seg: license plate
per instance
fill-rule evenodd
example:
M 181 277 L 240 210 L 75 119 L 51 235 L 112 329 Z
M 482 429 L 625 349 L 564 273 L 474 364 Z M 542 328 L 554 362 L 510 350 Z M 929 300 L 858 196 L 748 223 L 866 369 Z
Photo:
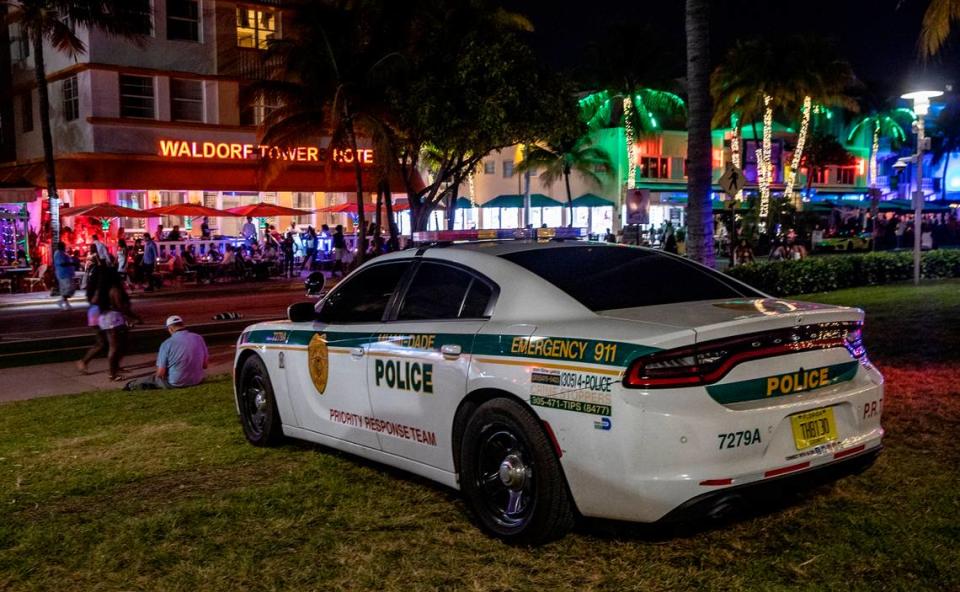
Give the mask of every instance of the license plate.
M 796 449 L 801 450 L 829 442 L 837 439 L 836 423 L 832 406 L 798 414 L 791 417 L 792 427 Z

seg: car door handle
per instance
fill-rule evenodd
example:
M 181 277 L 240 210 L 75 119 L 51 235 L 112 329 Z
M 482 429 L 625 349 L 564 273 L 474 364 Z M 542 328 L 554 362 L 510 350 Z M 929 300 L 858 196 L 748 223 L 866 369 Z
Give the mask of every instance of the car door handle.
M 363 356 L 365 352 L 364 348 L 362 347 L 354 347 L 350 349 L 350 353 L 352 357 L 359 358 Z
M 451 359 L 456 359 L 461 355 L 462 351 L 462 346 L 455 344 L 446 344 L 442 345 L 440 350 L 443 357 Z

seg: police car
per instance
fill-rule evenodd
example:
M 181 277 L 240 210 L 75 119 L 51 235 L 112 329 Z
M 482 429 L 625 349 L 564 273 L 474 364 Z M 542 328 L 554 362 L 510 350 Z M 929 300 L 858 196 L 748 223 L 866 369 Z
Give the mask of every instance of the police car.
M 560 536 L 581 516 L 648 522 L 719 514 L 765 484 L 865 469 L 881 450 L 883 378 L 868 360 L 861 342 L 862 310 L 776 299 L 715 271 L 658 250 L 553 238 L 546 240 L 440 243 L 378 257 L 357 269 L 320 301 L 291 305 L 287 321 L 253 324 L 239 338 L 235 366 L 235 400 L 246 439 L 258 446 L 276 444 L 285 436 L 314 442 L 393 466 L 461 490 L 480 527 L 510 542 L 536 543 Z

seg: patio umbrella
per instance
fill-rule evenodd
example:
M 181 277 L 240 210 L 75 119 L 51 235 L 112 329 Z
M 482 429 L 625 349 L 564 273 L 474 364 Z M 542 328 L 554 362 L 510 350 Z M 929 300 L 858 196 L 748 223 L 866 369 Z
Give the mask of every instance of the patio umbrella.
M 304 216 L 312 214 L 312 210 L 304 210 L 286 207 L 274 204 L 259 202 L 259 203 L 231 208 L 225 211 L 233 215 L 260 218 L 279 216 Z
M 202 204 L 184 203 L 148 209 L 142 212 L 150 217 L 169 216 L 180 216 L 193 218 L 204 217 L 234 217 L 238 215 L 228 211 L 219 210 L 201 205 Z
M 78 206 L 60 209 L 60 215 L 64 217 L 79 216 L 86 216 L 103 219 L 116 218 L 144 218 L 148 217 L 145 211 L 129 208 L 109 203 L 99 203 L 82 206 Z

